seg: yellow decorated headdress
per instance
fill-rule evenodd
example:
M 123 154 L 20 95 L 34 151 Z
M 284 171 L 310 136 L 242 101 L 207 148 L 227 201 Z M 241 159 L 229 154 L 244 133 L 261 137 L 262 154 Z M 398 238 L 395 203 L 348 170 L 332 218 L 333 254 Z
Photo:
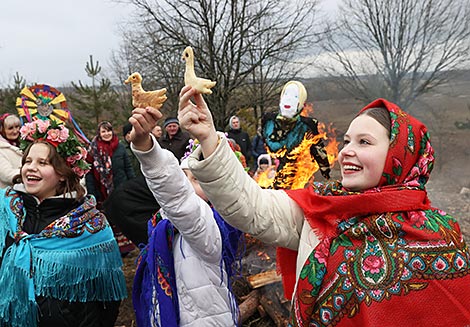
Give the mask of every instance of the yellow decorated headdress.
M 21 90 L 20 95 L 16 101 L 16 108 L 19 116 L 23 123 L 31 122 L 37 119 L 46 120 L 50 120 L 58 124 L 66 124 L 68 123 L 73 126 L 72 130 L 79 140 L 84 144 L 88 144 L 89 140 L 79 127 L 73 118 L 67 106 L 66 98 L 60 91 L 55 88 L 45 84 L 37 84 L 30 87 L 25 87 Z

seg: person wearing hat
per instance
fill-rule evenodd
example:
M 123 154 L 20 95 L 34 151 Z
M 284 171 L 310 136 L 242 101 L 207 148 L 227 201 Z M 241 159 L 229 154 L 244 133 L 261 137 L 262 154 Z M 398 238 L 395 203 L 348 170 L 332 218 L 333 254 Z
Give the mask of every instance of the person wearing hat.
M 275 166 L 273 166 L 271 156 L 268 154 L 259 154 L 257 161 L 257 169 L 253 177 L 259 185 L 263 188 L 269 188 L 271 185 L 274 179 L 276 171 L 275 170 Z
M 164 135 L 158 140 L 162 148 L 168 150 L 173 153 L 178 160 L 181 160 L 186 151 L 186 147 L 187 147 L 189 143 L 190 137 L 188 133 L 181 130 L 178 119 L 175 117 L 167 117 L 164 122 L 163 127 L 165 131 Z

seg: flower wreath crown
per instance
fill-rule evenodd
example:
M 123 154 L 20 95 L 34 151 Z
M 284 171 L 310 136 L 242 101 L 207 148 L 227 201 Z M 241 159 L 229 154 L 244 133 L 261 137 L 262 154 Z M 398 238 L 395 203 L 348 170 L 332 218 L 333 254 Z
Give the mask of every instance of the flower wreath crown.
M 77 176 L 82 177 L 90 170 L 90 165 L 85 160 L 87 156 L 87 151 L 82 144 L 78 140 L 75 135 L 70 133 L 67 127 L 52 120 L 45 120 L 37 119 L 23 125 L 20 130 L 20 148 L 23 152 L 34 140 L 43 140 L 55 147 L 60 156 L 65 159 L 66 163 L 74 172 Z

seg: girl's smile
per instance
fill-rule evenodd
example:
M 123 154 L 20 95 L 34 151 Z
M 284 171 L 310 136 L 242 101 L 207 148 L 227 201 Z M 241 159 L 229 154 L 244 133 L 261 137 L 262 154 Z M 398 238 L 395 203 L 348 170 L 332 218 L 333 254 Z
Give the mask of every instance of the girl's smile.
M 352 121 L 344 137 L 344 146 L 339 155 L 339 160 L 342 177 L 342 183 L 344 187 L 352 191 L 362 191 L 377 186 L 382 175 L 389 147 L 389 137 L 387 131 L 378 121 L 371 117 L 366 115 L 360 115 Z

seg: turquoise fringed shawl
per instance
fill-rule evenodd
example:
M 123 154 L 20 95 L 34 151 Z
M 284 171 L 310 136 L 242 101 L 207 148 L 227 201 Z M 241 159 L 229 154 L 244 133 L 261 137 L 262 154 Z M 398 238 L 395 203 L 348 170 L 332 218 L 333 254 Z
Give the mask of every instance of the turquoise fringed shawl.
M 24 220 L 23 204 L 19 194 L 11 189 L 0 190 L 0 250 L 0 256 L 4 250 L 6 236 L 9 235 L 15 239 L 15 243 L 6 250 L 0 270 L 0 287 L 2 294 L 0 298 L 0 326 L 7 324 L 11 326 L 36 326 L 38 321 L 36 296 L 50 297 L 62 300 L 83 302 L 94 301 L 117 301 L 127 297 L 125 279 L 121 268 L 122 262 L 118 247 L 111 229 L 104 216 L 96 209 L 94 197 L 88 197 L 82 205 L 47 226 L 41 233 L 29 235 L 21 231 Z

